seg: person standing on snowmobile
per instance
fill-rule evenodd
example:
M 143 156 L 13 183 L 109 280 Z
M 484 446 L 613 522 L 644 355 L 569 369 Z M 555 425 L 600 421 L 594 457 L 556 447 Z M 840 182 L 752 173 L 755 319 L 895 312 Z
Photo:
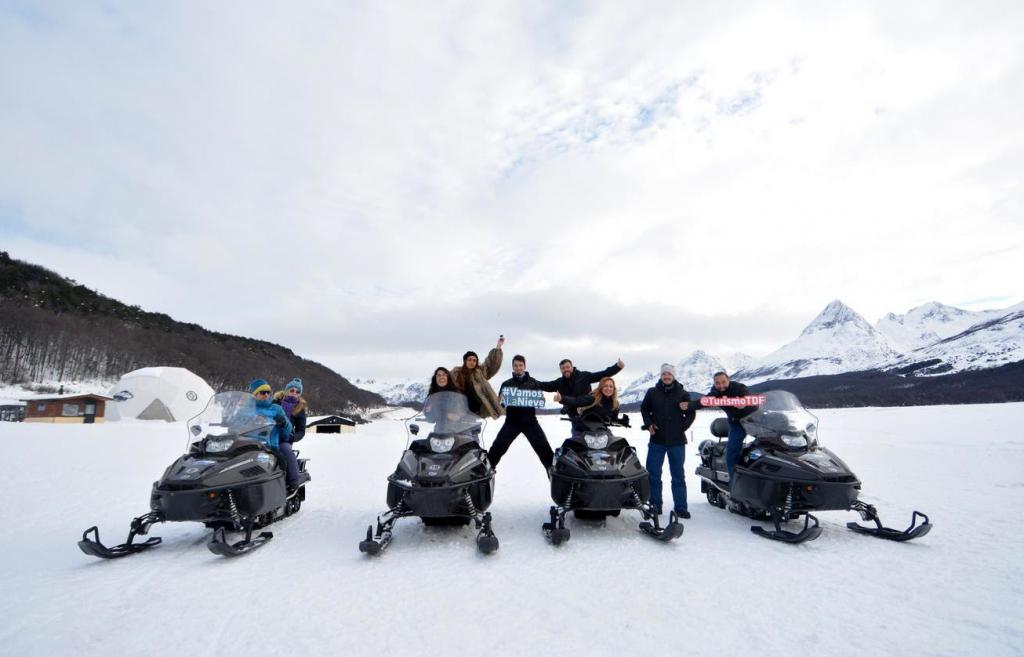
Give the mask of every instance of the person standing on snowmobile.
M 552 463 L 553 453 L 547 438 L 537 419 L 535 407 L 513 407 L 505 407 L 506 420 L 494 441 L 488 453 L 489 459 L 493 467 L 497 465 L 512 443 L 520 434 L 524 434 L 546 470 Z M 507 388 L 529 390 L 541 390 L 539 382 L 532 378 L 526 370 L 525 356 L 515 355 L 512 361 L 513 377 L 502 383 L 499 392 L 499 398 Z
M 646 465 L 651 486 L 651 501 L 660 516 L 662 505 L 662 474 L 665 458 L 668 457 L 674 510 L 679 517 L 689 519 L 684 471 L 686 436 L 685 432 L 693 423 L 697 410 L 691 407 L 689 393 L 675 378 L 676 371 L 672 364 L 662 364 L 660 381 L 647 391 L 641 405 L 641 414 L 645 425 L 641 427 L 650 433 Z
M 747 406 L 722 406 L 722 410 L 726 413 L 730 426 L 726 451 L 726 465 L 729 477 L 730 487 L 733 480 L 735 465 L 738 461 L 742 451 L 743 441 L 747 434 L 740 420 L 758 410 L 757 404 Z M 703 404 L 704 397 L 731 398 L 739 398 L 751 396 L 749 389 L 742 383 L 731 381 L 727 373 L 722 370 L 714 374 L 712 387 L 708 394 L 691 403 L 696 404 Z M 689 407 L 683 407 L 685 411 Z
M 291 423 L 283 408 L 272 403 L 271 397 L 273 390 L 267 381 L 263 379 L 256 379 L 249 383 L 249 391 L 255 399 L 256 412 L 272 420 L 275 426 L 271 433 L 267 444 L 272 449 L 276 451 L 284 458 L 286 466 L 286 484 L 290 492 L 299 484 L 299 467 L 290 440 L 292 429 Z
M 291 443 L 297 442 L 303 438 L 306 432 L 307 416 L 306 410 L 308 406 L 306 400 L 301 396 L 303 392 L 303 385 L 301 379 L 296 377 L 285 386 L 285 390 L 276 392 L 273 397 L 273 403 L 281 406 L 286 413 L 292 425 Z
M 579 433 L 586 429 L 578 422 L 586 415 L 595 414 L 606 422 L 619 421 L 628 427 L 628 418 L 624 416 L 618 417 L 619 403 L 615 381 L 610 377 L 605 377 L 600 380 L 599 386 L 591 393 L 578 396 L 564 396 L 560 393 L 555 393 L 554 400 L 561 403 L 574 411 L 573 420 L 573 433 Z
M 613 365 L 600 372 L 579 371 L 567 357 L 559 363 L 561 375 L 558 379 L 546 382 L 538 382 L 538 387 L 546 392 L 557 392 L 562 398 L 589 395 L 591 391 L 591 385 L 607 377 L 612 377 L 624 368 L 624 363 L 621 358 Z M 567 406 L 570 417 L 574 417 L 576 412 L 573 407 Z
M 498 419 L 504 412 L 497 394 L 488 381 L 496 375 L 500 369 L 503 358 L 502 348 L 506 338 L 501 335 L 495 348 L 491 349 L 481 366 L 476 352 L 468 351 L 464 354 L 462 365 L 452 368 L 451 376 L 456 387 L 466 395 L 471 410 L 482 418 Z

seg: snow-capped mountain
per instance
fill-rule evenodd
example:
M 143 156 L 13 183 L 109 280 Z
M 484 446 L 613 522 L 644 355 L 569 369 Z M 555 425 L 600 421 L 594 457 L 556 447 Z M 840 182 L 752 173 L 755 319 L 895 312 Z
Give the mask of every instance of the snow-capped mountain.
M 886 336 L 898 351 L 907 352 L 931 345 L 967 330 L 977 324 L 1005 315 L 1009 309 L 980 311 L 974 312 L 935 302 L 930 302 L 914 308 L 901 315 L 890 313 L 879 320 L 874 327 Z
M 960 332 L 904 354 L 889 368 L 919 375 L 936 375 L 968 370 L 986 369 L 1024 360 L 1024 303 L 1002 311 L 985 311 L 984 315 L 1000 314 L 972 325 Z
M 686 389 L 692 391 L 705 392 L 711 388 L 713 373 L 723 370 L 729 372 L 734 371 L 727 363 L 733 364 L 749 362 L 751 357 L 742 353 L 736 353 L 724 361 L 701 350 L 696 350 L 689 356 L 675 364 L 676 368 L 676 378 Z M 626 403 L 640 402 L 649 388 L 656 384 L 660 376 L 660 372 L 655 371 L 646 373 L 629 384 L 619 396 L 620 402 Z
M 735 378 L 749 384 L 768 380 L 832 374 L 875 368 L 899 358 L 901 354 L 884 334 L 875 328 L 855 311 L 838 300 L 834 300 L 804 329 L 798 338 L 766 356 L 754 360 L 736 374 Z
M 398 381 L 385 381 L 372 378 L 354 380 L 355 385 L 381 395 L 389 404 L 398 405 L 413 402 L 422 402 L 426 398 L 429 387 L 429 381 L 409 379 Z

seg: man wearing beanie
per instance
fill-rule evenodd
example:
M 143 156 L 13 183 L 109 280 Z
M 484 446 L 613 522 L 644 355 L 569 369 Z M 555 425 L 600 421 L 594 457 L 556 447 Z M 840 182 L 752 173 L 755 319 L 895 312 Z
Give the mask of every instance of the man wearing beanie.
M 306 430 L 307 416 L 307 401 L 302 397 L 303 387 L 301 379 L 296 377 L 285 386 L 284 390 L 276 392 L 273 398 L 273 402 L 281 406 L 292 424 L 292 434 L 290 442 L 297 442 L 303 438 Z
M 496 347 L 490 350 L 482 366 L 476 353 L 468 350 L 464 355 L 462 364 L 451 369 L 452 380 L 457 388 L 466 395 L 470 410 L 483 418 L 498 419 L 504 412 L 497 394 L 488 381 L 496 375 L 500 369 L 503 358 L 502 348 L 506 338 L 502 335 L 498 340 Z
M 676 371 L 673 365 L 666 363 L 661 366 L 661 376 L 657 384 L 647 391 L 641 405 L 641 413 L 644 424 L 642 428 L 648 431 L 650 435 L 646 464 L 651 486 L 651 502 L 660 514 L 663 500 L 662 472 L 666 456 L 668 457 L 674 510 L 679 517 L 689 519 L 684 471 L 686 437 L 685 432 L 695 420 L 696 408 L 691 404 L 689 392 L 675 379 Z

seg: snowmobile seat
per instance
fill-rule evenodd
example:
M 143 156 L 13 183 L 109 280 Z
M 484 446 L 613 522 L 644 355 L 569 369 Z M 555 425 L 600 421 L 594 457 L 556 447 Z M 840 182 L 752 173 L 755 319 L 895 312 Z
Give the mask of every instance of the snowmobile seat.
M 715 419 L 712 423 L 710 429 L 711 434 L 716 437 L 723 438 L 728 437 L 730 428 L 729 421 L 727 418 L 720 417 Z

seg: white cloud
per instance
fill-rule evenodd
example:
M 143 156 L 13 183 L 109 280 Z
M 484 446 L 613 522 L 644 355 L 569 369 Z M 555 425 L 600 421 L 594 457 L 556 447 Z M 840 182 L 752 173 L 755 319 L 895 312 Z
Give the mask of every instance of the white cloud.
M 458 357 L 467 342 L 482 349 L 501 330 L 521 339 L 514 347 L 547 360 L 567 350 L 601 362 L 622 354 L 652 367 L 689 349 L 769 351 L 792 335 L 829 300 L 840 297 L 871 319 L 924 301 L 1016 297 L 1024 235 L 1021 225 L 1024 130 L 1017 115 L 1024 102 L 1020 4 L 739 5 L 696 7 L 673 3 L 340 6 L 314 3 L 285 13 L 276 4 L 180 4 L 102 9 L 58 5 L 0 9 L 0 13 L 0 195 L 3 247 L 125 300 L 222 330 L 274 339 L 349 374 L 404 373 Z

